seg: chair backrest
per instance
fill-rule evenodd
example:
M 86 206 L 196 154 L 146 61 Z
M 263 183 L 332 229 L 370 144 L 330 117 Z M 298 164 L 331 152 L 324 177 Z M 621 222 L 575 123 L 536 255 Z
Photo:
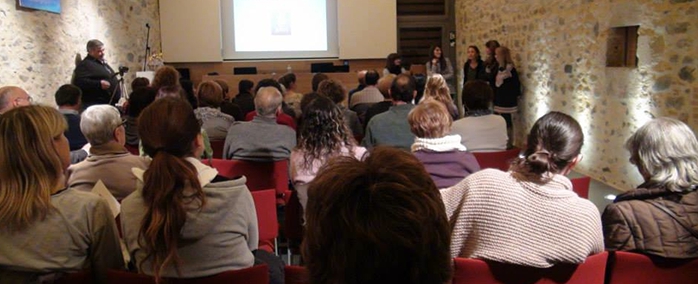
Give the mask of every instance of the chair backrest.
M 269 284 L 269 274 L 267 264 L 257 265 L 244 269 L 227 271 L 211 276 L 196 278 L 168 278 L 166 283 L 173 284 L 211 284 L 216 283 L 239 284 Z M 107 271 L 108 284 L 126 283 L 133 284 L 153 284 L 156 282 L 152 276 L 124 271 L 114 270 Z
M 298 241 L 302 240 L 303 232 L 302 217 L 303 211 L 297 195 L 296 191 L 292 191 L 289 199 L 284 209 L 284 234 L 287 238 L 291 240 Z
M 132 154 L 137 156 L 140 155 L 139 147 L 137 146 L 126 144 L 125 143 L 125 148 Z
M 251 191 L 268 189 L 272 188 L 276 189 L 277 204 L 284 204 L 290 196 L 290 193 L 288 185 L 289 181 L 288 164 L 288 160 L 284 160 L 271 162 L 260 162 L 240 160 L 233 160 L 211 159 L 211 166 L 217 169 L 220 175 L 231 179 L 244 175 L 247 179 L 246 185 Z M 209 164 L 208 160 L 203 160 L 204 164 Z
M 585 177 L 575 178 L 571 179 L 572 184 L 573 188 L 573 191 L 579 195 L 580 197 L 588 199 L 590 182 L 590 177 L 586 176 Z
M 82 270 L 82 271 L 67 273 L 52 283 L 56 284 L 88 284 L 93 282 L 92 273 L 88 270 Z
M 543 284 L 551 283 L 586 284 L 604 284 L 605 269 L 608 257 L 608 253 L 604 252 L 599 254 L 588 257 L 584 263 L 578 265 L 568 264 L 559 264 L 546 269 L 491 262 L 478 259 L 454 258 L 454 271 L 453 284 L 477 283 L 482 284 L 516 283 Z
M 653 258 L 642 254 L 617 251 L 619 252 L 613 252 L 609 260 L 608 268 L 609 272 L 609 279 L 608 284 L 649 284 L 672 283 L 698 283 L 698 259 L 687 259 L 683 260 L 675 259 L 668 260 L 668 259 Z
M 218 159 L 222 159 L 224 150 L 225 140 L 211 140 L 210 143 L 213 153 L 212 159 L 213 158 Z
M 274 189 L 267 189 L 269 190 L 251 191 L 254 200 L 257 217 L 260 243 L 263 242 L 273 244 L 275 239 L 278 235 L 278 225 L 276 205 L 276 197 Z
M 509 150 L 494 152 L 472 152 L 479 164 L 481 169 L 490 168 L 498 169 L 504 171 L 508 171 L 510 161 L 517 157 L 521 150 L 517 148 L 514 148 Z
M 305 267 L 297 266 L 290 266 L 286 265 L 284 269 L 285 277 L 285 284 L 309 284 L 309 277 L 307 269 Z

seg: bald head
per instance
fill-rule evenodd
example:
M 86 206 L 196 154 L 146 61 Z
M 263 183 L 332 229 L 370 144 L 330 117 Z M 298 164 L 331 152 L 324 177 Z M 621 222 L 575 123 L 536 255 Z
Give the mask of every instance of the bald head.
M 16 107 L 22 106 L 26 106 L 31 104 L 31 99 L 26 91 L 19 87 L 13 86 L 6 86 L 0 88 L 0 114 L 8 111 Z
M 275 117 L 277 111 L 280 107 L 282 103 L 283 98 L 279 90 L 274 87 L 263 87 L 258 90 L 254 100 L 256 110 L 258 115 L 265 117 Z
M 367 70 L 360 70 L 362 71 L 358 71 L 357 74 L 358 80 L 360 84 L 364 85 L 366 84 L 365 79 L 367 72 Z

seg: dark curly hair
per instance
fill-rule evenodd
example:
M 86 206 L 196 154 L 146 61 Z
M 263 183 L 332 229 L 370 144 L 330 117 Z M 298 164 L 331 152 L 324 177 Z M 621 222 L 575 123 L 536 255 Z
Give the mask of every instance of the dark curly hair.
M 351 133 L 344 123 L 343 113 L 337 105 L 327 97 L 320 96 L 311 101 L 303 111 L 303 122 L 300 129 L 300 133 L 299 142 L 296 149 L 304 152 L 304 161 L 303 166 L 306 168 L 312 168 L 313 161 L 317 159 L 322 160 L 332 157 L 337 156 L 340 152 L 343 146 L 347 146 L 350 150 L 353 157 L 353 147 L 356 143 Z

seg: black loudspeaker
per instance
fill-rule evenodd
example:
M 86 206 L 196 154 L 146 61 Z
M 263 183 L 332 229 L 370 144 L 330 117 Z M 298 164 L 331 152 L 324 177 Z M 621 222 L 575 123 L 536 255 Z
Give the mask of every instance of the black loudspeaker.
M 350 69 L 349 66 L 350 65 L 336 65 L 338 66 L 333 66 L 334 68 L 334 72 L 341 73 L 348 73 Z
M 233 70 L 233 74 L 236 75 L 244 75 L 257 74 L 257 68 L 255 67 L 235 67 Z
M 312 63 L 311 66 L 311 73 L 331 73 L 335 72 L 335 68 L 333 64 L 334 63 L 328 62 L 330 63 Z

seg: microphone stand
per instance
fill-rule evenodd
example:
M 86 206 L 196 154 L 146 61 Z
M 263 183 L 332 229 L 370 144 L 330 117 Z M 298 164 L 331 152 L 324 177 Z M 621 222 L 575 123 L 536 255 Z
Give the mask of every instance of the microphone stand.
M 148 23 L 145 24 L 147 31 L 145 45 L 145 54 L 143 66 L 143 70 L 141 71 L 146 71 L 146 67 L 148 59 L 148 58 L 150 54 L 149 37 L 150 27 Z

